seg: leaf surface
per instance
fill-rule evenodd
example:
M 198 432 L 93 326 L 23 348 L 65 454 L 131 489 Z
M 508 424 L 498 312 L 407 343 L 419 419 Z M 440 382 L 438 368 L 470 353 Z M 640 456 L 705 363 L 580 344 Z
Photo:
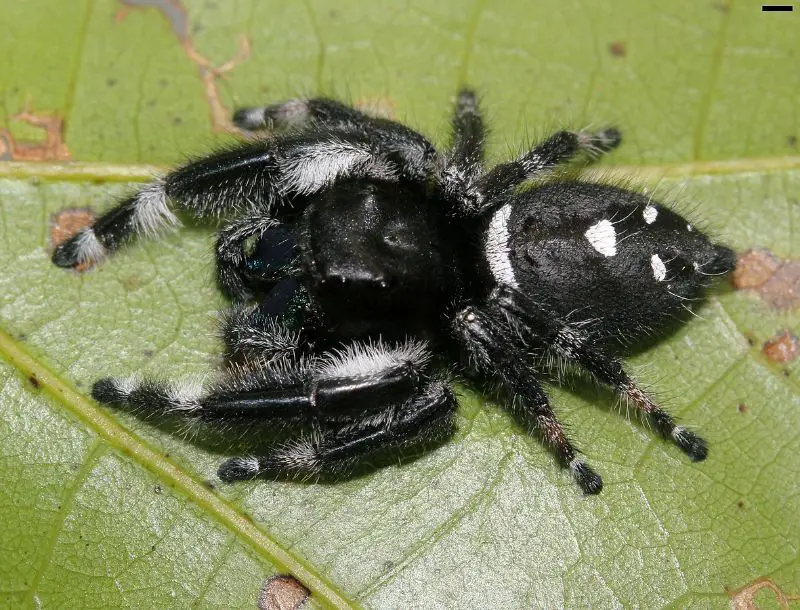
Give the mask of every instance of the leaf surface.
M 721 286 L 687 327 L 630 362 L 670 409 L 709 438 L 711 456 L 695 465 L 640 424 L 618 416 L 610 393 L 589 387 L 549 389 L 554 403 L 606 485 L 601 497 L 583 498 L 565 473 L 496 406 L 463 389 L 458 435 L 443 447 L 414 461 L 336 485 L 259 482 L 220 487 L 214 473 L 223 456 L 213 447 L 94 405 L 86 391 L 97 377 L 138 372 L 176 377 L 207 372 L 218 362 L 213 314 L 225 304 L 212 286 L 211 230 L 194 227 L 161 241 L 133 247 L 88 274 L 67 273 L 49 264 L 51 214 L 69 206 L 102 210 L 155 166 L 174 163 L 220 143 L 229 108 L 316 93 L 341 95 L 409 122 L 443 144 L 453 94 L 462 82 L 479 86 L 493 129 L 490 156 L 497 161 L 561 124 L 619 123 L 627 140 L 604 167 L 658 186 L 657 192 L 690 208 L 739 252 L 758 246 L 789 260 L 800 256 L 800 161 L 797 156 L 800 46 L 792 16 L 760 13 L 757 5 L 740 2 L 588 3 L 571 2 L 437 3 L 126 1 L 38 0 L 4 6 L 11 33 L 0 39 L 2 98 L 0 121 L 0 184 L 0 598 L 9 606 L 254 607 L 263 582 L 276 572 L 291 572 L 313 591 L 314 604 L 347 607 L 724 607 L 739 588 L 765 577 L 789 595 L 800 593 L 800 439 L 800 364 L 777 364 L 764 357 L 761 346 L 783 329 L 800 331 L 798 309 L 776 311 L 754 293 Z M 30 113 L 63 119 L 63 139 L 73 160 L 93 165 L 62 164 L 42 141 L 42 129 L 13 118 L 28 103 Z M 765 607 L 776 604 L 771 588 L 755 597 Z

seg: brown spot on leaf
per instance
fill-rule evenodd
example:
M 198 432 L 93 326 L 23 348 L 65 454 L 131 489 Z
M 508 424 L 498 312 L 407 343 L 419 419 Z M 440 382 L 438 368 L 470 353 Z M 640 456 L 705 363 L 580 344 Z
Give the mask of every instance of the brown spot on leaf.
M 36 114 L 27 105 L 22 111 L 11 118 L 44 130 L 44 141 L 17 141 L 9 129 L 4 128 L 0 129 L 0 160 L 13 161 L 65 161 L 71 159 L 71 154 L 63 138 L 64 122 L 63 118 L 56 115 L 46 114 Z
M 743 509 L 744 507 L 744 502 L 743 500 L 739 500 L 737 503 L 738 508 Z
M 800 260 L 790 259 L 781 260 L 766 249 L 752 249 L 740 255 L 737 262 L 737 266 L 732 276 L 732 283 L 735 289 L 754 290 L 775 309 L 788 309 L 800 305 Z
M 787 330 L 781 333 L 763 344 L 762 351 L 767 358 L 774 363 L 783 364 L 787 364 L 796 358 L 800 352 L 800 345 L 797 337 Z
M 33 388 L 37 390 L 41 388 L 41 384 L 38 378 L 35 374 L 31 374 L 28 378 L 28 381 Z
M 206 100 L 209 106 L 212 128 L 215 132 L 242 133 L 231 121 L 232 113 L 221 100 L 218 81 L 238 65 L 250 57 L 251 52 L 250 41 L 244 34 L 239 37 L 239 51 L 233 58 L 219 66 L 215 66 L 195 49 L 190 32 L 187 11 L 180 0 L 119 0 L 123 6 L 116 15 L 116 20 L 119 24 L 125 19 L 131 8 L 154 8 L 160 11 L 168 21 L 174 33 L 189 59 L 197 66 L 199 75 L 204 85 Z
M 766 588 L 772 591 L 775 595 L 776 600 L 781 608 L 787 610 L 789 609 L 789 603 L 800 600 L 800 596 L 786 594 L 769 578 L 764 577 L 756 580 L 752 583 L 734 591 L 726 590 L 731 598 L 731 606 L 733 610 L 759 610 L 755 602 L 755 597 L 760 590 Z
M 609 44 L 608 49 L 612 56 L 617 57 L 624 57 L 627 55 L 627 51 L 626 44 L 622 42 L 618 41 Z
M 96 217 L 93 211 L 87 208 L 73 208 L 59 211 L 51 217 L 51 244 L 54 249 L 68 239 L 76 234 L 82 229 L 93 224 Z M 82 264 L 75 267 L 75 270 L 82 272 L 88 270 L 92 264 Z
M 743 404 L 745 403 L 740 403 L 737 408 L 740 413 L 746 413 L 748 409 L 747 405 Z
M 296 610 L 301 607 L 308 598 L 311 593 L 300 582 L 293 577 L 288 575 L 278 575 L 269 579 L 265 582 L 260 595 L 257 606 L 259 610 Z
M 789 135 L 787 138 L 787 142 L 790 147 L 796 150 L 798 146 L 798 140 L 797 136 L 793 135 Z
M 370 98 L 360 98 L 354 102 L 354 107 L 372 116 L 389 119 L 395 118 L 396 110 L 396 103 L 391 99 L 383 97 L 372 97 Z

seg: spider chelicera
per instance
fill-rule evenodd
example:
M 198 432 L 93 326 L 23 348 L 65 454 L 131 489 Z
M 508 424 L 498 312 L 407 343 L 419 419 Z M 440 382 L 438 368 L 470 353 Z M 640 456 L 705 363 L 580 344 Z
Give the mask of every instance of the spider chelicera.
M 557 418 L 538 379 L 551 367 L 575 364 L 641 411 L 658 431 L 698 462 L 708 455 L 704 439 L 679 424 L 628 376 L 619 359 L 639 338 L 664 329 L 715 277 L 732 271 L 736 257 L 729 248 L 715 243 L 668 207 L 637 191 L 555 175 L 552 170 L 578 156 L 593 158 L 620 144 L 619 130 L 559 131 L 515 160 L 486 170 L 483 165 L 485 130 L 474 92 L 463 90 L 456 99 L 450 148 L 442 155 L 421 134 L 397 122 L 371 116 L 331 99 L 305 99 L 238 111 L 233 120 L 242 130 L 271 133 L 191 162 L 140 189 L 55 250 L 52 261 L 63 268 L 96 263 L 140 235 L 150 237 L 178 223 L 174 209 L 201 219 L 226 218 L 216 241 L 217 283 L 234 303 L 222 323 L 227 365 L 218 381 L 207 386 L 136 378 L 104 378 L 95 383 L 91 395 L 101 403 L 130 406 L 147 415 L 173 414 L 210 423 L 280 420 L 294 426 L 295 435 L 255 456 L 234 457 L 221 464 L 219 477 L 228 481 L 264 476 L 345 475 L 375 453 L 443 440 L 454 431 L 456 400 L 443 366 L 434 365 L 434 352 L 446 363 L 458 362 L 463 377 L 485 382 L 528 429 L 539 434 L 587 494 L 601 491 L 602 480 L 579 455 Z

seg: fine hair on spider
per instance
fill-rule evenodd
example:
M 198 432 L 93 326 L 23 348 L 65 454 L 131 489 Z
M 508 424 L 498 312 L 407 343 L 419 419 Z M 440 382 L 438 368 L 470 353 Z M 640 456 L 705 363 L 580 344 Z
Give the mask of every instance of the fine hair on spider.
M 53 263 L 66 268 L 95 264 L 141 237 L 152 238 L 177 224 L 180 213 L 213 222 L 223 219 L 214 250 L 217 286 L 233 303 L 219 318 L 226 365 L 212 383 L 186 384 L 142 378 L 104 377 L 93 384 L 92 396 L 110 406 L 126 405 L 148 417 L 174 417 L 218 428 L 245 423 L 243 438 L 254 450 L 223 462 L 217 474 L 226 481 L 265 477 L 348 476 L 383 452 L 392 455 L 446 441 L 455 431 L 457 399 L 451 387 L 454 376 L 485 387 L 509 409 L 525 429 L 536 434 L 588 495 L 600 492 L 603 481 L 578 452 L 555 413 L 541 382 L 550 370 L 577 369 L 645 417 L 648 424 L 696 462 L 707 458 L 707 442 L 674 419 L 629 375 L 621 359 L 641 340 L 663 336 L 717 277 L 732 272 L 736 255 L 657 197 L 629 183 L 592 180 L 579 173 L 560 171 L 574 161 L 585 164 L 619 147 L 622 133 L 614 127 L 556 131 L 505 163 L 485 166 L 486 128 L 475 92 L 465 88 L 455 98 L 449 147 L 439 152 L 424 135 L 399 122 L 370 115 L 330 98 L 306 98 L 238 110 L 233 120 L 241 130 L 261 136 L 190 161 L 129 195 L 53 252 Z M 287 439 L 257 451 L 260 425 L 287 428 Z

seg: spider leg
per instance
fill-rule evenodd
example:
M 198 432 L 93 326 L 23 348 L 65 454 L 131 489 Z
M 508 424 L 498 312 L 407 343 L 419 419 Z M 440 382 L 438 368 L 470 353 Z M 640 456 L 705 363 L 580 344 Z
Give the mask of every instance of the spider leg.
M 602 488 L 602 479 L 579 457 L 579 453 L 567 436 L 563 426 L 553 411 L 546 394 L 535 377 L 535 373 L 527 364 L 503 318 L 503 313 L 490 305 L 484 309 L 468 307 L 457 314 L 453 322 L 456 337 L 477 371 L 499 381 L 512 412 L 525 424 L 538 431 L 544 441 L 553 451 L 561 463 L 569 468 L 575 480 L 586 494 L 598 494 Z
M 302 203 L 303 199 L 330 187 L 336 180 L 344 178 L 367 178 L 393 181 L 401 177 L 397 163 L 377 142 L 360 134 L 329 130 L 287 135 L 269 140 L 245 143 L 189 163 L 141 189 L 98 218 L 93 226 L 85 228 L 55 249 L 52 259 L 56 265 L 70 268 L 81 264 L 98 262 L 138 236 L 155 237 L 164 230 L 178 225 L 178 219 L 170 205 L 179 211 L 185 211 L 199 219 L 215 219 L 222 215 L 251 211 L 278 218 L 291 211 L 291 203 Z
M 663 436 L 670 439 L 694 461 L 703 461 L 708 455 L 707 445 L 704 439 L 680 425 L 676 425 L 674 418 L 654 402 L 629 376 L 624 369 L 620 360 L 592 345 L 589 336 L 583 329 L 563 322 L 519 293 L 506 286 L 501 286 L 494 291 L 490 299 L 504 312 L 515 331 L 524 340 L 533 344 L 543 344 L 560 357 L 580 365 L 598 381 L 614 388 L 619 394 L 632 402 L 652 423 Z
M 569 161 L 578 154 L 582 152 L 594 155 L 605 153 L 617 147 L 621 141 L 621 133 L 615 128 L 611 127 L 597 132 L 582 132 L 559 131 L 514 161 L 498 165 L 488 172 L 474 186 L 483 196 L 483 201 L 492 202 L 511 189 L 528 180 Z
M 454 431 L 454 415 L 457 405 L 454 395 L 445 382 L 437 379 L 426 385 L 417 393 L 403 403 L 386 408 L 372 416 L 337 426 L 333 422 L 314 432 L 310 437 L 293 439 L 264 456 L 232 458 L 223 463 L 218 472 L 220 478 L 225 481 L 248 479 L 261 475 L 308 477 L 322 474 L 347 475 L 364 458 L 379 451 L 403 448 L 446 438 Z
M 403 403 L 417 392 L 425 368 L 431 357 L 425 342 L 408 341 L 392 346 L 381 343 L 354 343 L 312 358 L 281 358 L 268 360 L 263 357 L 229 368 L 227 377 L 206 390 L 201 385 L 150 380 L 104 378 L 93 384 L 92 395 L 98 402 L 113 405 L 127 405 L 147 417 L 174 414 L 201 421 L 220 419 L 248 420 L 272 418 L 294 420 L 310 420 L 346 416 L 372 409 L 377 405 Z
M 475 93 L 467 88 L 459 92 L 454 110 L 451 129 L 452 131 L 450 151 L 440 178 L 441 186 L 447 200 L 456 202 L 461 208 L 472 209 L 478 207 L 482 196 L 474 187 L 482 171 L 486 131 Z
M 477 97 L 474 91 L 467 89 L 462 89 L 457 96 L 451 127 L 452 131 L 451 144 L 448 162 L 455 168 L 464 172 L 469 176 L 474 176 L 478 174 L 485 155 L 485 144 L 486 130 Z
M 291 330 L 269 309 L 260 305 L 255 307 L 242 304 L 236 304 L 221 315 L 220 326 L 220 333 L 226 347 L 225 358 L 227 362 L 235 362 L 243 360 L 262 360 L 267 362 L 278 359 L 293 358 L 301 351 L 301 340 L 299 331 Z
M 312 129 L 320 128 L 360 134 L 376 141 L 391 159 L 397 161 L 404 176 L 413 180 L 426 180 L 435 169 L 436 152 L 432 144 L 420 133 L 398 122 L 369 115 L 341 102 L 326 98 L 294 99 L 272 105 L 239 109 L 234 114 L 233 121 L 240 128 L 248 131 L 263 130 Z

